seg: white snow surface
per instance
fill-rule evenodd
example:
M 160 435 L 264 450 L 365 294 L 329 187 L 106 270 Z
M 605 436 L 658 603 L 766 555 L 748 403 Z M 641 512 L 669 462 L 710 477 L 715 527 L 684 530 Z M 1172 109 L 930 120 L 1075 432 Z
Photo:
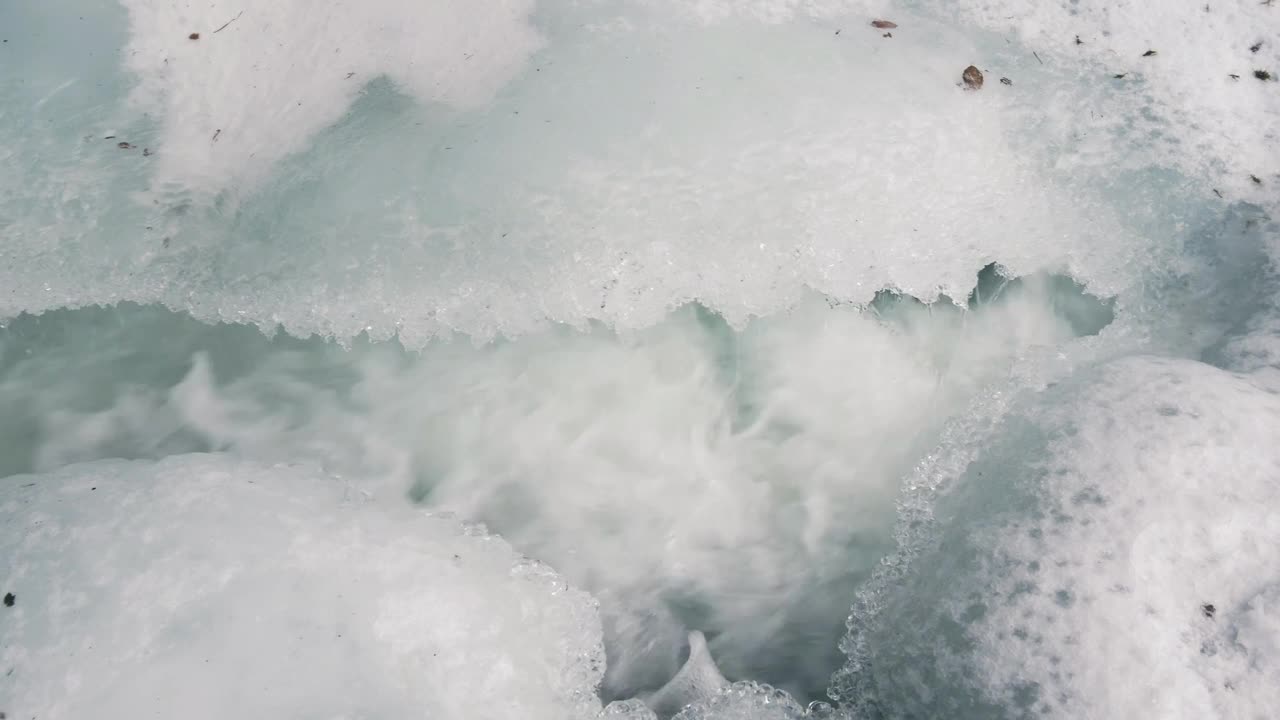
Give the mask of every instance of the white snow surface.
M 156 462 L 104 462 L 73 466 L 41 476 L 11 476 L 0 483 L 0 585 L 15 596 L 0 625 L 0 708 L 10 717 L 129 719 L 158 716 L 197 720 L 233 717 L 478 717 L 556 720 L 594 717 L 601 708 L 595 693 L 604 665 L 596 603 L 545 567 L 520 557 L 504 541 L 455 520 L 378 505 L 342 482 L 299 467 L 264 467 L 207 455 L 187 455 Z

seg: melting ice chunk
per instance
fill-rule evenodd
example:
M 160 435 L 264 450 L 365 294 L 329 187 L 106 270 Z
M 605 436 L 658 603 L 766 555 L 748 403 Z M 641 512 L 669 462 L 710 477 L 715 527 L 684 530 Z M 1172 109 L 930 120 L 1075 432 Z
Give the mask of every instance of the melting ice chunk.
M 1273 442 L 1280 423 L 1280 398 L 1263 373 L 1245 377 L 1192 361 L 1132 357 L 1047 392 L 1043 405 L 1010 418 L 1000 442 L 988 450 L 937 504 L 938 534 L 868 628 L 856 617 L 850 647 L 866 647 L 864 695 L 876 695 L 884 717 L 1116 717 L 1213 718 L 1272 716 L 1280 702 L 1280 622 L 1276 621 L 1280 567 L 1280 455 Z
M 343 483 L 286 466 L 266 468 L 200 454 L 149 462 L 106 462 L 68 467 L 54 474 L 7 477 L 0 486 L 0 586 L 16 595 L 13 607 L 0 607 L 0 709 L 11 717 L 117 720 L 142 717 L 221 718 L 311 717 L 318 718 L 394 717 L 543 719 L 594 718 L 601 709 L 594 692 L 603 668 L 601 633 L 594 601 L 539 565 L 523 561 L 502 540 L 466 529 L 451 520 L 344 496 Z

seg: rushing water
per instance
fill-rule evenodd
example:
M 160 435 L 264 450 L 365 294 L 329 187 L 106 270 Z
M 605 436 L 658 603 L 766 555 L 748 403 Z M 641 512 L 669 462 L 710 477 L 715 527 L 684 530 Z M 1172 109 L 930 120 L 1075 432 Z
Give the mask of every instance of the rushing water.
M 1280 295 L 1274 263 L 1280 248 L 1280 82 L 1280 9 L 1248 0 L 1171 8 L 1148 1 L 628 0 L 279 0 L 265 3 L 59 0 L 0 4 L 0 593 L 0 710 L 12 717 L 585 718 L 770 718 L 1269 717 L 1280 703 Z M 969 63 L 986 74 L 980 91 L 960 83 Z

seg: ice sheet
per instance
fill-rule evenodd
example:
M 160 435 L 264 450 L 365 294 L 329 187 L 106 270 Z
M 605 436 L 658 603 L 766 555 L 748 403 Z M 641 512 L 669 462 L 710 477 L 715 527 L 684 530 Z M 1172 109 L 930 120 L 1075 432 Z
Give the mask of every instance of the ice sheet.
M 0 126 L 26 138 L 3 152 L 19 173 L 6 174 L 0 218 L 10 237 L 0 257 L 0 315 L 123 300 L 161 302 L 194 315 L 351 339 L 364 331 L 419 347 L 436 334 L 459 330 L 479 339 L 598 319 L 629 329 L 649 327 L 680 303 L 699 299 L 735 324 L 793 306 L 810 289 L 858 303 L 889 286 L 923 299 L 967 293 L 974 270 L 997 260 L 1014 272 L 1067 271 L 1104 295 L 1135 286 L 1129 263 L 1175 266 L 1177 247 L 1139 233 L 1147 216 L 1116 211 L 1108 194 L 1052 167 L 1027 120 L 1051 87 L 999 84 L 1000 65 L 982 95 L 958 87 L 964 66 L 996 57 L 960 31 L 922 16 L 894 13 L 903 30 L 890 39 L 866 24 L 880 3 L 540 3 L 488 3 L 486 12 L 463 12 L 461 3 L 277 3 L 268 8 L 130 1 L 117 15 L 98 7 L 88 21 L 42 6 L 5 7 L 0 23 L 48 32 L 15 37 L 5 48 L 21 81 L 0 84 Z

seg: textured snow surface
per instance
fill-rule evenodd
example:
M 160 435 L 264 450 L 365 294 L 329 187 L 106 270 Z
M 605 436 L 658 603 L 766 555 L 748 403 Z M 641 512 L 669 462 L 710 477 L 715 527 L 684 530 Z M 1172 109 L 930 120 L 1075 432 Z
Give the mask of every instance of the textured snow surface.
M 447 518 L 378 506 L 340 481 L 301 468 L 256 466 L 207 455 L 188 455 L 152 462 L 105 462 L 73 466 L 41 476 L 13 476 L 0 481 L 0 586 L 16 598 L 0 626 L 0 708 L 10 717 L 131 719 L 141 717 L 478 717 L 554 720 L 594 717 L 601 707 L 594 693 L 604 665 L 596 603 L 546 568 L 518 556 L 501 540 Z
M 461 2 L 275 3 L 265 8 L 129 0 L 117 14 L 98 7 L 85 21 L 63 8 L 21 4 L 0 9 L 0 23 L 37 29 L 4 45 L 19 81 L 0 84 L 0 129 L 25 139 L 0 151 L 17 171 L 1 178 L 0 222 L 10 235 L 0 255 L 0 315 L 123 300 L 163 303 L 201 318 L 284 326 L 293 334 L 400 336 L 410 347 L 455 329 L 478 338 L 529 332 L 552 320 L 578 325 L 595 318 L 629 329 L 651 326 L 679 303 L 701 299 L 735 324 L 794 305 L 808 288 L 857 303 L 888 286 L 921 298 L 964 297 L 976 269 L 997 260 L 1019 275 L 1041 270 L 1068 271 L 1105 295 L 1134 283 L 1121 269 L 1140 259 L 1159 269 L 1177 265 L 1174 251 L 1139 233 L 1148 215 L 1117 212 L 1104 188 L 1055 167 L 1036 120 L 1062 80 L 1043 74 L 976 95 L 958 87 L 961 68 L 992 53 L 961 30 L 924 17 L 898 15 L 904 30 L 888 40 L 866 24 L 875 6 L 839 3 L 484 3 L 483 13 Z
M 1066 717 L 1261 718 L 1280 703 L 1280 661 L 1275 607 L 1280 570 L 1280 456 L 1273 439 L 1280 424 L 1280 393 L 1269 375 L 1241 376 L 1187 360 L 1132 358 L 1048 391 L 1041 410 L 1011 417 L 1002 440 L 983 454 L 933 509 L 940 531 L 931 549 L 917 558 L 903 584 L 879 599 L 885 604 L 869 634 L 871 687 L 894 718 L 941 712 L 954 717 Z

